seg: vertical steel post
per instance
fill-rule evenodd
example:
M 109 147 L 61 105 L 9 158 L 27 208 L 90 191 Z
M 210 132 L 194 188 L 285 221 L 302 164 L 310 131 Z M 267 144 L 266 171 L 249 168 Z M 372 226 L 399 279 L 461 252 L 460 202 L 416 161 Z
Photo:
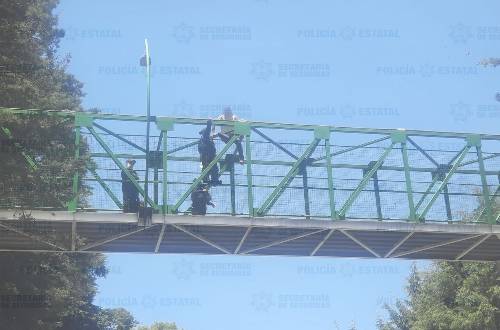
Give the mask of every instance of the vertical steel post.
M 245 136 L 246 148 L 246 152 L 247 174 L 248 203 L 248 207 L 249 217 L 253 217 L 254 213 L 253 196 L 253 190 L 252 163 L 251 142 L 250 137 L 250 133 L 247 133 L 249 134 Z
M 462 161 L 470 149 L 472 143 L 468 142 L 467 146 L 463 148 L 461 152 L 457 154 L 455 162 L 450 170 L 447 174 L 438 188 L 424 208 L 422 212 L 419 216 L 419 218 L 421 221 L 425 220 L 426 215 L 429 211 L 437 198 L 452 176 L 456 171 L 460 165 Z
M 329 204 L 330 206 L 330 215 L 332 220 L 336 220 L 337 218 L 337 214 L 335 208 L 334 189 L 334 185 L 332 169 L 332 162 L 330 142 L 330 138 L 325 139 L 326 157 L 327 170 L 328 182 Z
M 443 189 L 443 193 L 444 197 L 445 207 L 447 215 L 447 219 L 450 221 L 452 220 L 452 216 L 451 207 L 449 196 L 448 185 L 446 184 Z
M 380 196 L 379 183 L 377 171 L 375 171 L 373 175 L 373 179 L 375 198 L 376 202 L 377 214 L 379 220 L 381 220 L 383 219 L 381 207 L 381 201 Z
M 235 174 L 234 159 L 231 154 L 231 156 L 229 160 L 226 156 L 226 161 L 230 160 L 232 162 L 229 164 L 230 178 L 230 183 L 231 211 L 231 215 L 236 215 L 236 202 L 235 181 Z
M 168 149 L 168 131 L 174 130 L 174 120 L 170 118 L 160 117 L 156 117 L 156 123 L 157 127 L 161 132 L 162 164 L 162 206 L 161 210 L 164 215 L 170 212 L 168 204 Z M 160 149 L 160 145 L 158 145 L 157 149 Z
M 79 180 L 79 174 L 77 169 L 73 176 L 72 189 L 72 193 L 73 197 L 69 204 L 68 205 L 68 211 L 75 212 L 77 208 L 78 204 L 78 196 L 79 188 L 78 190 Z M 75 151 L 74 155 L 75 161 L 78 161 L 80 154 L 80 143 L 81 137 L 80 126 L 75 126 Z
M 416 220 L 416 215 L 414 201 L 411 179 L 410 169 L 408 156 L 406 138 L 405 134 L 405 140 L 401 144 L 401 148 L 404 167 L 406 187 L 407 192 L 408 204 L 410 212 L 409 217 L 412 221 Z
M 308 179 L 307 168 L 304 164 L 304 166 L 302 170 L 303 186 L 304 202 L 304 207 L 306 218 L 306 219 L 310 219 L 310 205 L 309 192 Z
M 487 220 L 490 224 L 495 224 L 495 220 L 493 217 L 490 198 L 490 194 L 488 186 L 487 179 L 485 173 L 485 169 L 484 160 L 482 154 L 482 149 L 480 139 L 476 146 L 476 152 L 478 159 L 479 169 L 481 178 L 482 186 L 482 191 Z
M 162 133 L 163 139 L 162 143 L 162 147 L 163 153 L 162 151 L 163 173 L 162 198 L 163 204 L 162 210 L 163 214 L 169 213 L 168 212 L 168 171 L 167 167 L 168 163 L 167 144 L 167 131 L 163 131 Z

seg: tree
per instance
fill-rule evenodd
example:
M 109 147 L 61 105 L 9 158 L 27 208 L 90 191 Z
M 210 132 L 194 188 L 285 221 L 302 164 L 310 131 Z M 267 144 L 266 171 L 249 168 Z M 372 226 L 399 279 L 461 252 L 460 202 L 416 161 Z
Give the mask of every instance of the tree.
M 136 330 L 181 330 L 183 329 L 179 329 L 175 323 L 160 322 L 156 322 L 150 326 L 140 326 L 135 329 Z
M 440 261 L 434 263 L 428 271 L 419 272 L 414 264 L 411 270 L 406 289 L 409 298 L 402 300 L 398 300 L 394 306 L 384 305 L 390 317 L 388 321 L 378 320 L 377 325 L 380 330 L 423 330 L 427 329 L 448 330 L 487 330 L 500 329 L 500 262 L 484 262 Z M 500 212 L 500 203 L 496 196 L 491 203 L 494 217 L 497 217 Z M 484 206 L 484 200 L 479 199 L 479 208 L 472 214 L 472 219 L 476 219 L 479 215 Z
M 106 276 L 105 257 L 99 254 L 71 254 L 51 253 L 43 254 L 21 253 L 1 253 L 0 258 L 0 324 L 2 329 L 93 329 L 120 330 L 130 329 L 137 324 L 131 314 L 122 309 L 103 309 L 93 304 L 96 291 L 96 278 Z M 0 41 L 0 106 L 43 109 L 65 109 L 81 111 L 82 83 L 65 71 L 70 57 L 58 58 L 57 53 L 59 41 L 65 32 L 57 27 L 57 17 L 52 13 L 59 0 L 13 0 L 0 2 Z M 0 207 L 19 207 L 26 209 L 41 207 L 64 207 L 73 198 L 70 179 L 75 172 L 83 173 L 85 160 L 74 162 L 74 135 L 72 123 L 65 119 L 39 115 L 12 116 L 6 113 L 0 113 L 0 184 Z M 22 216 L 19 221 L 26 222 L 21 229 L 29 232 L 31 218 Z M 83 204 L 88 190 L 84 188 L 79 198 Z M 87 151 L 84 145 L 80 151 L 84 158 Z M 39 234 L 48 235 L 49 231 Z

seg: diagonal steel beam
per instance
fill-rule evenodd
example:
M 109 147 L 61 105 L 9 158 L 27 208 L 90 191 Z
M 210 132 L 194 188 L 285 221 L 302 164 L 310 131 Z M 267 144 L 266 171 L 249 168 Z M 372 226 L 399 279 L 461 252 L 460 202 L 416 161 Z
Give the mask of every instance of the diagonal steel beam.
M 89 166 L 87 166 L 87 168 L 92 174 L 99 183 L 101 186 L 107 193 L 116 205 L 121 209 L 123 208 L 123 205 L 117 197 L 105 182 L 98 174 L 95 169 L 93 169 Z
M 339 231 L 353 241 L 364 249 L 371 253 L 373 255 L 378 258 L 381 258 L 381 256 L 365 244 L 356 238 L 346 231 L 341 229 Z
M 231 138 L 221 151 L 212 161 L 202 172 L 198 178 L 194 181 L 186 192 L 182 195 L 174 206 L 173 206 L 171 211 L 174 213 L 178 211 L 179 208 L 182 204 L 187 198 L 201 182 L 222 157 L 229 149 L 235 142 L 239 137 L 239 136 L 235 134 Z
M 93 248 L 101 246 L 119 239 L 127 237 L 145 230 L 146 229 L 153 228 L 151 227 L 141 227 L 137 229 L 136 229 L 123 233 L 118 234 L 93 243 L 90 243 L 84 246 L 80 249 L 77 251 L 86 251 Z
M 384 258 L 388 258 L 402 245 L 410 238 L 413 236 L 414 232 L 411 232 L 409 233 L 395 245 L 393 247 L 389 252 L 385 254 Z
M 299 239 L 312 235 L 328 230 L 326 229 L 321 229 L 302 234 L 296 235 L 283 239 L 269 243 L 247 250 L 239 254 L 246 254 L 257 251 L 263 249 L 271 247 L 285 243 Z
M 393 256 L 395 258 L 412 254 L 432 249 L 444 246 L 449 245 L 463 241 L 475 238 L 482 236 L 482 234 L 478 234 L 480 235 L 474 235 L 446 241 L 441 243 L 437 243 L 431 244 L 425 246 L 400 253 Z
M 288 150 L 279 143 L 275 141 L 259 130 L 255 128 L 252 128 L 252 130 L 275 146 L 279 149 L 286 153 L 288 155 L 296 160 L 300 158 Z
M 168 151 L 167 154 L 171 154 L 176 152 L 179 151 L 183 150 L 196 145 L 200 142 L 197 141 L 196 141 L 189 143 L 185 145 L 181 146 L 178 147 Z
M 30 166 L 31 170 L 35 171 L 38 170 L 38 166 L 35 160 L 28 154 L 23 146 L 17 142 L 14 142 L 14 146 L 21 151 L 22 156 L 24 157 L 29 166 Z M 8 128 L 2 127 L 1 126 L 1 130 L 5 136 L 7 136 L 8 139 L 12 141 L 13 137 L 11 132 Z
M 462 167 L 465 166 L 470 165 L 479 161 L 479 159 L 474 159 L 476 160 L 466 161 L 468 162 L 464 162 L 458 167 Z M 500 154 L 494 154 L 487 156 L 483 157 L 483 160 L 488 160 L 493 158 L 500 157 Z
M 437 167 L 439 167 L 439 163 L 422 148 L 415 142 L 411 139 L 412 138 L 407 137 L 407 140 L 420 152 L 428 159 Z
M 19 230 L 11 226 L 0 223 L 0 227 L 13 232 L 41 243 L 45 244 L 62 251 L 66 250 L 67 249 L 58 245 L 47 241 L 43 238 L 37 235 L 31 234 L 29 234 L 21 230 Z
M 441 192 L 447 184 L 450 179 L 457 169 L 461 162 L 464 158 L 470 149 L 472 145 L 467 145 L 456 157 L 455 156 L 456 160 L 452 167 L 443 180 L 438 188 L 434 193 L 430 200 L 424 208 L 422 212 L 419 216 L 419 220 L 423 220 L 430 209 L 438 197 Z
M 133 147 L 140 151 L 145 153 L 147 151 L 146 150 L 135 143 L 121 136 L 122 135 L 117 134 L 110 130 L 96 123 L 93 123 L 93 126 L 97 127 L 103 131 Z
M 313 250 L 310 255 L 310 256 L 314 256 L 317 252 L 326 242 L 331 236 L 335 231 L 335 229 L 331 229 L 323 239 Z
M 162 227 L 156 244 L 154 253 L 158 253 L 160 246 L 164 238 L 165 230 L 167 225 L 165 224 L 166 223 L 162 224 Z
M 172 224 L 173 227 L 203 242 L 213 247 L 218 250 L 223 252 L 226 254 L 231 254 L 231 252 L 215 243 L 207 239 L 200 235 L 193 233 L 187 229 L 179 225 Z
M 244 235 L 240 241 L 237 247 L 234 252 L 234 254 L 238 254 L 240 250 L 250 233 L 252 229 L 251 225 L 250 227 L 248 227 Z
M 345 153 L 359 149 L 373 144 L 387 140 L 391 138 L 391 136 L 386 136 L 381 138 L 374 140 L 358 145 L 354 146 L 341 150 L 337 152 L 331 153 L 331 157 L 337 156 Z M 323 160 L 327 158 L 327 156 L 323 156 L 316 159 L 315 158 L 315 162 L 317 162 Z
M 384 152 L 378 160 L 374 165 L 364 176 L 361 182 L 351 194 L 344 204 L 340 210 L 339 215 L 341 218 L 345 217 L 347 212 L 368 182 L 383 163 L 388 155 L 394 147 L 395 143 L 393 141 L 390 146 L 386 148 Z
M 315 138 L 308 147 L 298 160 L 294 163 L 288 173 L 276 187 L 257 212 L 257 216 L 264 216 L 272 207 L 281 195 L 286 188 L 297 174 L 304 160 L 310 157 L 318 145 L 321 139 Z
M 109 147 L 105 142 L 99 135 L 92 127 L 86 127 L 92 135 L 97 141 L 102 148 L 106 151 L 107 155 L 111 157 L 113 161 L 127 176 L 141 195 L 145 198 L 145 192 L 136 180 L 117 158 Z M 155 209 L 158 206 L 148 197 L 148 201 L 149 205 L 152 205 Z
M 491 234 L 487 235 L 486 235 L 482 238 L 473 244 L 468 248 L 458 255 L 455 259 L 455 260 L 459 260 L 476 248 L 486 240 L 492 236 Z
M 486 210 L 486 206 L 484 203 L 481 208 L 481 209 L 477 215 L 475 220 L 471 221 L 474 222 L 478 222 L 481 218 Z M 500 186 L 497 187 L 497 188 L 489 200 L 490 200 L 490 204 L 494 202 L 496 197 L 500 196 Z

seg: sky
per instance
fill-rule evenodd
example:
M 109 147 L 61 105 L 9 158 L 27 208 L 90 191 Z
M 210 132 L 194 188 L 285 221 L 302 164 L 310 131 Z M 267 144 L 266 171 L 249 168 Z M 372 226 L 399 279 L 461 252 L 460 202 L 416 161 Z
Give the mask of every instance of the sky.
M 144 114 L 147 84 L 138 63 L 144 52 L 144 38 L 149 40 L 153 67 L 151 112 L 155 115 L 198 117 L 216 116 L 224 105 L 230 105 L 237 114 L 250 120 L 347 126 L 497 133 L 500 116 L 500 104 L 494 96 L 500 91 L 498 69 L 477 65 L 481 59 L 498 56 L 500 47 L 499 1 L 384 1 L 368 3 L 363 1 L 243 0 L 236 2 L 225 0 L 194 1 L 62 0 L 56 11 L 66 36 L 61 42 L 60 55 L 70 54 L 71 60 L 68 70 L 85 84 L 84 107 L 120 114 Z M 224 329 L 346 329 L 354 323 L 359 329 L 375 329 L 376 318 L 386 316 L 381 306 L 402 297 L 411 262 L 402 260 L 337 259 L 311 258 L 119 254 L 108 254 L 110 274 L 100 282 L 96 303 L 104 307 L 126 307 L 142 324 L 159 320 L 175 322 L 186 330 Z M 115 128 L 140 133 L 141 128 L 132 126 Z M 427 267 L 429 263 L 421 262 L 418 267 Z

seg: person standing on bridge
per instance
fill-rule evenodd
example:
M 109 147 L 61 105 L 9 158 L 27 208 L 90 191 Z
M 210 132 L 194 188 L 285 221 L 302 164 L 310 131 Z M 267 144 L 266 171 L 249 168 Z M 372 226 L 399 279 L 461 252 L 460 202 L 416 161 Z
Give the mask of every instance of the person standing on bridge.
M 204 184 L 199 184 L 197 188 L 191 193 L 191 198 L 192 202 L 191 213 L 193 215 L 206 215 L 207 211 L 207 204 L 215 208 L 215 204 L 212 202 L 212 198 L 210 194 L 208 185 Z
M 137 188 L 127 174 L 127 173 L 138 182 L 139 178 L 138 175 L 134 168 L 136 161 L 132 159 L 128 159 L 126 162 L 126 170 L 121 172 L 122 183 L 123 203 L 123 213 L 137 213 L 139 208 L 139 192 Z
M 234 125 L 221 125 L 221 129 L 217 136 L 219 136 L 223 142 L 228 143 L 230 139 L 234 136 Z M 230 107 L 226 107 L 223 114 L 217 117 L 216 120 L 234 121 L 238 121 L 240 119 L 235 115 L 234 115 Z M 238 156 L 239 163 L 244 164 L 243 150 L 241 142 L 243 138 L 241 135 L 235 142 Z M 212 132 L 215 132 L 215 126 L 212 127 Z
M 207 122 L 207 126 L 201 131 L 198 133 L 201 135 L 200 139 L 198 143 L 198 149 L 200 156 L 200 160 L 202 164 L 202 170 L 204 171 L 208 166 L 216 157 L 216 148 L 215 144 L 211 135 L 212 129 L 212 121 L 210 118 Z M 213 186 L 223 184 L 219 179 L 219 169 L 218 164 L 214 164 L 203 180 L 205 183 L 209 183 Z

